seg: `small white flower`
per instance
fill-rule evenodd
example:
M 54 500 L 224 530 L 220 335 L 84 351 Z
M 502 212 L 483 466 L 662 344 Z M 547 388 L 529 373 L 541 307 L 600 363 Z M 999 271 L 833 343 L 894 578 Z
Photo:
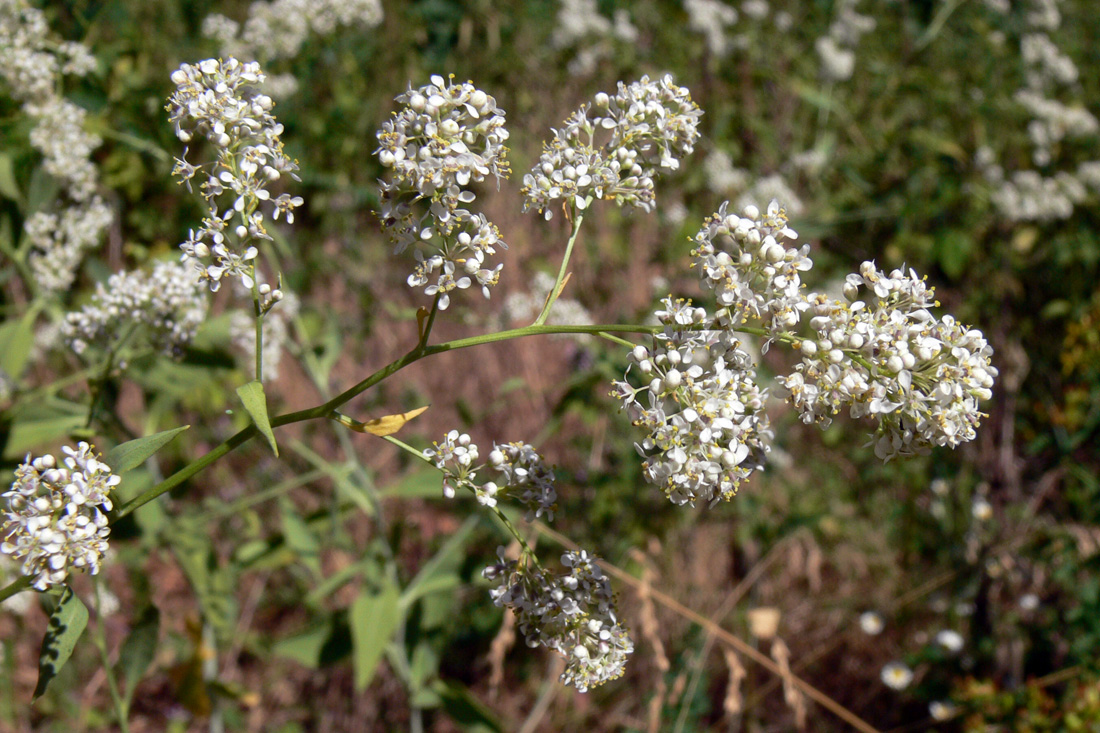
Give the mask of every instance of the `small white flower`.
M 1027 593 L 1020 597 L 1018 604 L 1022 611 L 1035 611 L 1040 605 L 1040 598 L 1035 593 Z
M 993 515 L 992 505 L 986 499 L 978 497 L 972 502 L 972 515 L 977 521 L 984 522 L 990 520 Z
M 957 631 L 946 629 L 937 633 L 935 637 L 935 642 L 949 652 L 956 653 L 960 651 L 964 645 L 964 639 Z
M 875 611 L 868 611 L 861 614 L 859 618 L 859 623 L 861 628 L 864 633 L 872 636 L 880 634 L 884 629 L 885 624 L 882 615 Z
M 955 716 L 957 712 L 957 707 L 949 701 L 934 701 L 929 704 L 929 715 L 936 721 L 945 721 Z
M 894 661 L 889 663 L 884 666 L 881 672 L 881 678 L 884 684 L 895 690 L 902 690 L 909 686 L 913 678 L 913 673 L 911 669 L 903 663 Z

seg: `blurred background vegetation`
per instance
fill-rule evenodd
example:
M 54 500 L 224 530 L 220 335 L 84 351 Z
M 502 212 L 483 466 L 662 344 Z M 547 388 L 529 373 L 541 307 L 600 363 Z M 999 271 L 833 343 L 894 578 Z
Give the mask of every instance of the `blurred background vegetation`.
M 293 58 L 258 48 L 266 72 L 296 79 L 275 106 L 288 150 L 300 162 L 305 207 L 272 248 L 287 285 L 302 302 L 277 379 L 267 389 L 276 413 L 314 405 L 405 352 L 415 339 L 419 295 L 404 286 L 409 261 L 393 255 L 378 226 L 376 132 L 402 90 L 449 72 L 491 93 L 508 114 L 514 176 L 477 198 L 509 244 L 501 286 L 492 300 L 460 299 L 436 325 L 439 340 L 508 325 L 504 300 L 529 291 L 532 276 L 557 266 L 568 230 L 521 210 L 519 186 L 552 128 L 595 93 L 646 74 L 672 73 L 705 111 L 696 155 L 657 188 L 657 213 L 645 217 L 599 207 L 585 224 L 567 292 L 600 322 L 640 322 L 666 292 L 705 300 L 688 268 L 689 238 L 721 202 L 780 199 L 816 260 L 808 281 L 826 289 L 866 259 L 927 274 L 946 310 L 987 334 L 1001 375 L 975 443 L 884 466 L 864 444 L 866 427 L 842 418 L 822 434 L 776 402 L 774 463 L 730 504 L 677 509 L 642 481 L 634 431 L 607 392 L 627 363 L 621 349 L 563 338 L 500 344 L 420 362 L 352 404 L 362 416 L 433 405 L 401 435 L 419 447 L 458 427 L 479 440 L 533 442 L 558 465 L 561 511 L 554 529 L 637 579 L 613 579 L 637 647 L 625 678 L 583 695 L 559 686 L 552 656 L 515 645 L 479 574 L 506 536 L 467 501 L 443 502 L 437 477 L 370 436 L 347 436 L 322 423 L 289 427 L 282 461 L 252 443 L 114 529 L 114 556 L 101 579 L 116 601 L 101 608 L 112 656 L 152 607 L 159 609 L 161 643 L 135 697 L 130 730 L 208 730 L 212 713 L 230 730 L 848 730 L 848 722 L 784 684 L 793 673 L 879 730 L 1096 731 L 1100 725 L 1100 281 L 1099 132 L 1036 113 L 1019 92 L 1038 89 L 1068 109 L 1094 111 L 1100 95 L 1100 29 L 1092 0 L 761 0 L 678 3 L 422 0 L 384 3 L 382 24 L 309 35 Z M 3 407 L 3 471 L 10 473 L 28 450 L 64 443 L 84 383 L 52 390 L 48 404 L 26 396 L 81 367 L 72 353 L 48 348 L 50 328 L 113 271 L 173 255 L 205 211 L 169 174 L 180 149 L 163 109 L 175 67 L 221 53 L 225 44 L 202 34 L 212 12 L 244 22 L 249 2 L 92 0 L 43 5 L 56 36 L 85 43 L 98 60 L 92 74 L 69 82 L 64 94 L 88 111 L 102 191 L 116 215 L 101 248 L 88 254 L 74 288 L 33 317 L 42 347 L 18 375 Z M 136 362 L 108 395 L 119 421 L 114 441 L 190 423 L 192 429 L 157 457 L 166 476 L 246 423 L 224 409 L 250 373 L 227 334 L 231 298 L 218 294 L 211 319 L 181 363 Z M 113 730 L 111 707 L 95 648 L 84 643 L 46 697 L 30 706 L 38 641 L 47 619 L 33 598 L 29 608 L 1 607 L 0 730 Z M 10 253 L 34 208 L 47 205 L 25 115 L 0 89 L 0 235 Z M 390 586 L 403 589 L 397 631 L 365 691 L 359 687 L 363 600 Z M 790 670 L 777 676 L 667 604 L 656 591 L 675 599 Z M 1046 84 L 1026 45 L 1042 34 L 1077 68 L 1076 78 Z M 26 313 L 26 293 L 4 258 L 4 324 Z M 915 672 L 905 689 L 892 689 L 880 675 L 892 661 Z M 765 375 L 790 368 L 790 356 L 775 348 L 760 357 Z M 160 477 L 148 467 L 123 490 L 133 496 Z M 563 549 L 556 535 L 531 531 L 549 557 Z M 211 649 L 218 663 L 215 678 L 197 672 Z M 962 647 L 942 642 L 944 630 L 958 632 Z

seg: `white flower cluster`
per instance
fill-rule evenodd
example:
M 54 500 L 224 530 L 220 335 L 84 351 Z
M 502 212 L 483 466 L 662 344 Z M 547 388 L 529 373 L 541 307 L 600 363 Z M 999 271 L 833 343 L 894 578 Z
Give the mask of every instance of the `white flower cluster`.
M 439 309 L 448 308 L 451 290 L 469 288 L 476 279 L 487 299 L 490 287 L 497 283 L 502 265 L 488 267 L 486 257 L 507 246 L 501 239 L 499 231 L 483 214 L 476 214 L 463 207 L 476 199 L 469 185 L 492 175 L 499 179 L 510 175 L 506 143 L 508 139 L 504 113 L 492 97 L 469 83 L 458 84 L 434 74 L 429 84 L 398 96 L 395 100 L 404 105 L 378 132 L 380 163 L 393 171 L 393 182 L 380 182 L 382 204 L 381 217 L 398 253 L 415 243 L 416 268 L 407 280 L 410 287 L 425 286 L 425 294 L 439 297 Z
M 1076 82 L 1079 74 L 1075 63 L 1044 33 L 1031 33 L 1023 36 L 1020 43 L 1022 57 L 1027 67 L 1028 87 L 1037 90 L 1043 90 L 1056 85 L 1069 85 Z
M 300 305 L 298 298 L 292 292 L 285 292 L 276 299 L 279 303 L 279 308 L 269 308 L 262 319 L 262 368 L 265 379 L 273 380 L 278 377 L 278 370 L 284 351 L 291 342 L 290 324 L 298 314 Z M 251 311 L 237 310 L 232 313 L 229 328 L 229 336 L 235 347 L 246 356 L 247 371 L 255 378 L 255 317 Z M 260 294 L 271 302 L 271 293 L 280 291 L 271 291 L 268 285 L 262 283 L 259 287 Z
M 257 1 L 250 4 L 247 17 L 243 24 L 217 13 L 207 16 L 202 23 L 202 34 L 221 43 L 222 56 L 253 59 L 264 62 L 295 57 L 309 40 L 311 34 L 318 36 L 330 35 L 341 27 L 375 28 L 383 21 L 383 10 L 380 0 L 273 0 L 269 2 Z M 265 88 L 269 93 L 281 99 L 297 90 L 297 82 L 292 74 L 268 78 Z
M 568 552 L 562 555 L 561 562 L 569 570 L 561 575 L 550 575 L 525 556 L 518 561 L 506 560 L 500 548 L 498 564 L 488 567 L 482 574 L 488 579 L 501 584 L 490 592 L 496 606 L 510 608 L 516 615 L 518 627 L 531 647 L 546 646 L 564 657 L 566 666 L 561 678 L 565 684 L 571 684 L 582 692 L 623 675 L 627 656 L 633 652 L 633 643 L 617 616 L 615 600 L 608 579 L 590 555 L 584 551 Z
M 752 319 L 762 321 L 770 334 L 777 335 L 790 330 L 799 323 L 802 314 L 809 306 L 802 291 L 800 273 L 812 269 L 808 245 L 788 247 L 787 243 L 797 240 L 797 233 L 788 227 L 786 211 L 773 199 L 764 214 L 753 204 L 742 209 L 742 216 L 727 213 L 727 203 L 722 204 L 717 213 L 708 218 L 694 238 L 693 263 L 705 287 L 715 290 L 718 306 L 728 310 L 731 321 L 740 325 Z
M 21 570 L 24 576 L 33 577 L 33 586 L 40 591 L 64 582 L 72 569 L 86 569 L 93 574 L 98 573 L 100 562 L 107 549 L 110 530 L 105 512 L 113 509 L 109 493 L 121 482 L 88 443 L 80 442 L 75 450 L 67 446 L 62 449 L 66 455 L 60 466 L 51 454 L 31 460 L 30 456 L 16 469 L 15 480 L 10 489 L 0 496 L 9 500 L 0 529 L 0 552 L 23 561 Z
M 744 480 L 763 465 L 771 433 L 764 403 L 767 394 L 758 386 L 753 361 L 733 333 L 728 315 L 711 318 L 703 308 L 693 307 L 690 301 L 666 299 L 656 315 L 665 328 L 654 337 L 650 347 L 636 345 L 630 355 L 631 368 L 636 367 L 645 383 L 638 388 L 625 381 L 615 383 L 612 395 L 622 401 L 634 424 L 647 430 L 647 437 L 635 447 L 644 458 L 643 471 L 646 481 L 661 488 L 674 504 L 731 500 Z
M 683 5 L 688 15 L 688 28 L 692 31 L 703 35 L 710 54 L 717 57 L 725 56 L 731 49 L 725 35 L 725 29 L 735 24 L 738 19 L 738 13 L 734 8 L 718 0 L 684 0 Z
M 487 464 L 478 464 L 479 450 L 468 434 L 451 430 L 441 443 L 433 443 L 433 447 L 424 451 L 425 457 L 431 460 L 444 475 L 443 489 L 446 498 L 454 498 L 458 489 L 465 488 L 473 492 L 479 504 L 494 508 L 500 498 L 513 498 L 526 507 L 526 520 L 531 521 L 541 518 L 551 522 L 557 509 L 556 503 L 557 497 L 553 470 L 530 445 L 518 442 L 495 444 L 489 455 Z M 496 473 L 498 481 L 476 482 L 477 472 L 487 468 Z
M 1094 136 L 1100 131 L 1100 123 L 1094 115 L 1082 106 L 1065 104 L 1029 90 L 1019 90 L 1014 97 L 1033 117 L 1028 126 L 1028 135 L 1037 152 L 1036 163 L 1042 165 L 1050 161 L 1051 149 L 1065 139 L 1076 139 Z
M 616 95 L 597 94 L 593 104 L 583 106 L 566 120 L 561 130 L 554 130 L 554 139 L 545 145 L 540 160 L 524 180 L 525 210 L 535 208 L 550 220 L 556 200 L 571 202 L 579 209 L 585 209 L 592 199 L 609 199 L 650 211 L 654 208 L 654 182 L 662 169 L 676 170 L 680 159 L 691 153 L 699 136 L 698 123 L 702 112 L 692 100 L 687 89 L 676 85 L 667 74 L 659 80 L 650 80 L 648 75 L 629 85 L 620 82 Z M 609 134 L 610 138 L 604 145 L 596 140 L 598 134 Z
M 859 273 L 847 276 L 843 302 L 817 293 L 809 298 L 813 316 L 809 322 L 817 337 L 801 341 L 802 360 L 791 375 L 778 380 L 805 423 L 817 422 L 824 425 L 846 405 L 854 418 L 870 415 L 879 421 L 874 441 L 876 456 L 885 460 L 925 452 L 932 446 L 954 446 L 973 439 L 982 414 L 978 408 L 979 400 L 989 399 L 997 370 L 990 363 L 992 351 L 981 332 L 964 326 L 948 315 L 938 320 L 928 309 L 935 304 L 933 291 L 912 271 L 895 270 L 888 275 L 876 269 L 873 262 L 864 262 Z M 859 299 L 865 289 L 867 301 Z
M 637 41 L 638 32 L 631 22 L 629 11 L 622 9 L 617 9 L 611 21 L 599 13 L 596 0 L 561 0 L 557 15 L 555 29 L 551 38 L 552 45 L 559 49 L 577 47 L 576 55 L 567 64 L 567 71 L 574 76 L 585 76 L 594 72 L 600 62 L 615 53 L 614 40 L 633 45 Z
M 115 273 L 105 283 L 99 283 L 93 299 L 79 311 L 68 314 L 62 328 L 63 337 L 71 349 L 80 356 L 91 346 L 105 351 L 114 350 L 125 342 L 130 346 L 135 346 L 134 333 L 140 329 L 144 337 L 143 342 L 170 356 L 177 356 L 194 337 L 207 312 L 207 298 L 201 286 L 195 281 L 191 268 L 180 262 L 164 261 L 155 264 L 151 272 L 133 271 Z
M 703 164 L 704 170 L 710 190 L 722 196 L 728 196 L 734 199 L 733 209 L 741 210 L 750 205 L 761 206 L 774 199 L 783 201 L 785 210 L 791 215 L 798 216 L 805 210 L 805 205 L 792 189 L 782 174 L 777 172 L 754 179 L 749 170 L 735 167 L 729 154 L 721 150 L 715 150 L 708 155 Z M 793 156 L 784 167 L 796 173 L 819 170 L 827 162 L 819 152 L 812 150 Z
M 855 63 L 855 48 L 858 44 L 861 36 L 874 30 L 876 23 L 874 18 L 857 13 L 855 9 L 860 0 L 839 0 L 837 13 L 827 35 L 818 38 L 814 44 L 821 62 L 821 74 L 826 80 L 838 82 L 850 79 L 854 71 Z
M 254 284 L 254 261 L 258 253 L 255 242 L 271 238 L 265 228 L 261 202 L 270 205 L 275 221 L 282 213 L 292 223 L 295 209 L 303 203 L 302 198 L 283 193 L 273 200 L 267 186 L 285 174 L 297 180 L 297 163 L 286 156 L 280 138 L 283 128 L 271 113 L 272 99 L 252 88 L 265 78 L 258 64 L 229 59 L 207 59 L 195 65 L 183 64 L 171 77 L 177 88 L 166 107 L 179 139 L 187 144 L 197 135 L 206 137 L 217 149 L 217 160 L 210 165 L 200 189 L 210 208 L 199 232 L 192 231 L 187 241 L 180 245 L 183 261 L 193 260 L 201 281 L 208 282 L 212 292 L 219 289 L 223 276 L 238 278 L 250 290 Z M 186 162 L 186 148 L 183 158 L 177 159 L 174 173 L 187 185 L 205 167 Z M 236 198 L 224 212 L 219 211 L 218 197 L 227 192 Z
M 991 202 L 1009 222 L 1045 222 L 1068 219 L 1076 207 L 1087 199 L 1087 191 L 1081 179 L 1063 170 L 1051 177 L 1045 177 L 1035 170 L 1015 171 L 1008 179 L 1000 179 L 1000 185 L 991 193 Z
M 113 221 L 113 213 L 109 206 L 97 195 L 86 200 L 77 202 L 56 212 L 39 211 L 27 217 L 24 223 L 24 231 L 31 248 L 29 263 L 37 284 L 45 291 L 53 293 L 66 291 L 72 284 L 85 252 L 97 246 L 103 232 Z
M 25 233 L 30 243 L 29 265 L 38 287 L 46 293 L 62 292 L 69 288 L 85 252 L 96 244 L 113 217 L 109 208 L 95 193 L 99 177 L 90 155 L 101 142 L 99 137 L 85 131 L 86 111 L 60 95 L 61 78 L 67 75 L 83 76 L 95 68 L 95 59 L 82 44 L 51 39 L 44 13 L 23 0 L 0 0 L 0 79 L 34 124 L 30 137 L 30 144 L 44 156 L 43 168 L 60 183 L 70 203 L 58 213 L 42 211 L 31 215 L 25 222 Z

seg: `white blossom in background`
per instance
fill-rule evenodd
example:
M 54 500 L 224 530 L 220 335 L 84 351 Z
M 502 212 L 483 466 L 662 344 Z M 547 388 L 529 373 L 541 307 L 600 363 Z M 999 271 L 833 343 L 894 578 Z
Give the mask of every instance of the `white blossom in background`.
M 76 449 L 64 447 L 65 458 L 59 463 L 52 455 L 30 458 L 16 469 L 14 482 L 9 490 L 0 496 L 8 501 L 0 525 L 0 552 L 22 562 L 21 573 L 33 579 L 32 585 L 40 591 L 65 582 L 71 570 L 84 568 L 94 575 L 99 571 L 101 560 L 107 549 L 110 530 L 105 512 L 110 511 L 113 505 L 109 495 L 120 480 L 87 442 L 80 442 Z
M 882 668 L 881 675 L 882 682 L 892 689 L 897 690 L 902 690 L 909 686 L 914 676 L 912 671 L 908 666 L 903 663 L 894 661 L 887 664 Z
M 771 9 L 767 0 L 744 0 L 741 5 L 741 11 L 745 16 L 754 20 L 764 20 L 769 14 Z
M 22 105 L 22 110 L 33 122 L 30 144 L 43 155 L 43 168 L 59 182 L 65 199 L 49 210 L 34 213 L 24 222 L 24 233 L 30 243 L 28 262 L 37 287 L 46 293 L 64 292 L 70 287 L 85 253 L 97 245 L 113 218 L 110 208 L 95 193 L 98 183 L 98 173 L 91 159 L 92 152 L 101 144 L 101 138 L 85 130 L 87 112 L 60 95 L 63 76 L 85 76 L 95 68 L 95 57 L 81 43 L 62 41 L 51 37 L 44 13 L 24 0 L 0 0 L 0 86 Z
M 710 317 L 704 309 L 670 297 L 662 301 L 663 309 L 655 313 L 664 330 L 653 337 L 650 347 L 638 345 L 631 351 L 627 377 L 636 369 L 638 388 L 627 381 L 614 382 L 612 395 L 621 401 L 634 425 L 645 429 L 646 437 L 635 447 L 644 458 L 642 472 L 648 483 L 658 486 L 674 504 L 694 504 L 697 499 L 711 503 L 732 498 L 745 480 L 763 466 L 771 435 L 768 417 L 764 408 L 766 392 L 758 386 L 753 361 L 730 329 L 729 316 Z
M 749 171 L 735 167 L 729 154 L 725 151 L 715 149 L 703 160 L 703 168 L 710 190 L 720 195 L 727 195 L 741 192 L 748 188 L 751 179 Z
M 954 717 L 957 713 L 957 707 L 952 703 L 948 701 L 932 701 L 929 705 L 929 714 L 932 719 L 939 722 L 945 721 Z
M 92 300 L 80 310 L 68 314 L 61 330 L 67 345 L 80 356 L 90 347 L 104 351 L 113 351 L 125 342 L 131 347 L 146 343 L 168 356 L 178 356 L 191 341 L 206 316 L 208 301 L 204 288 L 195 280 L 192 269 L 183 263 L 164 260 L 155 264 L 151 271 L 125 271 L 114 274 L 104 283 L 98 284 Z
M 75 201 L 59 211 L 39 211 L 28 216 L 24 223 L 24 233 L 31 246 L 28 263 L 38 285 L 46 292 L 62 292 L 69 289 L 75 279 L 77 270 L 86 252 L 98 246 L 104 230 L 110 225 L 114 217 L 113 211 L 98 195 L 83 201 Z
M 279 307 L 268 309 L 262 320 L 262 368 L 265 379 L 274 379 L 278 377 L 278 371 L 284 351 L 291 343 L 291 334 L 290 325 L 298 314 L 300 305 L 298 298 L 292 292 L 286 292 L 278 299 Z M 229 336 L 234 345 L 244 356 L 243 361 L 249 374 L 255 377 L 255 317 L 252 311 L 236 310 L 230 315 Z M 261 295 L 267 295 L 265 285 L 260 285 Z
M 859 0 L 838 0 L 836 13 L 826 35 L 815 40 L 815 48 L 821 62 L 821 76 L 828 81 L 841 82 L 852 78 L 855 66 L 855 49 L 863 35 L 874 30 L 877 24 L 873 17 L 859 14 L 856 10 Z
M 990 520 L 993 516 L 993 508 L 989 501 L 981 497 L 977 497 L 972 501 L 971 513 L 974 519 L 980 522 L 984 522 Z
M 502 317 L 506 323 L 523 323 L 533 321 L 539 314 L 556 281 L 554 277 L 548 273 L 538 271 L 531 280 L 528 291 L 511 293 L 505 298 L 502 310 Z M 557 298 L 546 321 L 547 325 L 591 325 L 595 322 L 588 310 L 577 300 L 566 298 Z M 593 338 L 588 334 L 555 334 L 556 337 L 572 338 L 584 342 L 589 341 Z
M 872 416 L 879 424 L 873 440 L 877 457 L 885 459 L 927 452 L 933 446 L 953 447 L 972 438 L 983 415 L 978 402 L 989 399 L 997 370 L 990 363 L 992 350 L 980 331 L 960 324 L 950 314 L 937 319 L 929 310 L 935 303 L 933 290 L 912 271 L 894 270 L 889 275 L 876 269 L 874 262 L 864 262 L 857 274 L 847 275 L 843 301 L 819 293 L 808 296 L 814 337 L 801 341 L 802 360 L 791 375 L 778 378 L 787 399 L 800 413 L 804 422 L 826 425 L 845 406 L 853 418 Z
M 636 43 L 639 33 L 630 20 L 629 11 L 618 9 L 610 20 L 598 12 L 596 0 L 561 0 L 557 14 L 555 28 L 550 42 L 556 49 L 576 49 L 575 55 L 567 64 L 568 73 L 575 76 L 587 76 L 595 71 L 600 62 L 614 56 L 616 41 L 627 44 Z
M 1028 68 L 1027 73 L 1028 86 L 1037 91 L 1046 90 L 1056 85 L 1072 85 L 1078 80 L 1079 72 L 1073 61 L 1044 33 L 1032 33 L 1023 36 L 1020 43 L 1022 57 Z
M 1073 214 L 1075 207 L 1087 199 L 1087 190 L 1079 178 L 1067 172 L 1060 172 L 1051 177 L 1045 177 L 1035 170 L 1014 171 L 1011 176 L 1001 181 L 991 194 L 991 200 L 998 212 L 1011 222 L 1045 222 L 1068 219 Z
M 688 17 L 688 28 L 704 37 L 709 53 L 717 57 L 725 56 L 731 49 L 725 34 L 726 29 L 736 24 L 738 17 L 736 9 L 720 0 L 684 0 L 683 5 Z
M 197 136 L 207 138 L 216 150 L 216 161 L 204 165 L 187 162 L 187 148 L 177 161 L 173 173 L 190 188 L 192 180 L 199 176 L 201 194 L 211 208 L 201 227 L 180 245 L 183 261 L 193 261 L 197 276 L 216 292 L 225 276 L 238 280 L 251 291 L 259 242 L 272 239 L 265 227 L 265 207 L 276 221 L 284 214 L 288 223 L 293 222 L 295 209 L 303 204 L 302 198 L 285 193 L 273 197 L 268 187 L 284 175 L 297 180 L 297 163 L 286 156 L 280 138 L 283 128 L 272 115 L 273 100 L 255 89 L 265 78 L 258 63 L 232 59 L 207 59 L 195 65 L 184 64 L 170 77 L 177 86 L 166 107 L 179 139 L 188 144 Z M 230 202 L 221 209 L 223 200 Z
M 1061 24 L 1061 13 L 1059 8 L 1060 0 L 1027 0 L 1024 4 L 1029 9 L 1025 19 L 1030 28 L 1049 31 L 1057 30 Z
M 480 505 L 495 507 L 499 501 L 509 497 L 526 507 L 526 521 L 542 520 L 552 522 L 557 508 L 557 495 L 553 470 L 529 444 L 518 442 L 494 444 L 486 463 L 479 463 L 480 450 L 467 434 L 452 429 L 441 442 L 436 442 L 423 453 L 444 475 L 443 488 L 445 497 L 454 498 L 460 488 L 472 491 Z M 496 480 L 477 482 L 478 471 L 492 472 Z
M 859 618 L 859 623 L 862 631 L 866 634 L 872 636 L 880 634 L 885 629 L 885 623 L 881 614 L 875 611 L 868 611 L 861 614 Z
M 592 200 L 609 199 L 621 205 L 630 205 L 648 212 L 654 209 L 654 182 L 663 170 L 677 170 L 681 159 L 692 152 L 699 135 L 698 122 L 702 113 L 692 100 L 687 89 L 676 85 L 667 74 L 657 81 L 646 76 L 629 85 L 620 82 L 616 95 L 599 93 L 592 104 L 583 106 L 566 120 L 561 129 L 554 130 L 554 138 L 545 145 L 539 161 L 524 178 L 525 210 L 535 209 L 549 219 L 562 200 L 580 209 L 586 208 Z
M 964 647 L 964 640 L 961 634 L 953 630 L 946 629 L 938 632 L 935 637 L 935 642 L 944 649 L 951 653 L 957 653 Z
M 510 172 L 506 143 L 509 137 L 503 110 L 498 107 L 494 98 L 469 83 L 457 83 L 434 74 L 429 84 L 395 97 L 404 106 L 385 123 L 377 135 L 380 145 L 377 151 L 381 164 L 392 170 L 392 182 L 381 181 L 381 220 L 399 254 L 412 244 L 417 265 L 407 281 L 410 287 L 423 287 L 426 295 L 437 296 L 440 310 L 448 308 L 452 291 L 479 285 L 486 299 L 498 281 L 502 265 L 491 266 L 486 259 L 506 246 L 497 227 L 483 215 L 464 208 L 477 198 L 468 187 L 489 177 L 507 178 Z
M 566 664 L 561 680 L 582 692 L 623 675 L 627 656 L 633 652 L 633 643 L 617 617 L 615 599 L 608 579 L 590 555 L 584 551 L 566 552 L 560 560 L 567 569 L 563 575 L 551 575 L 525 556 L 518 561 L 505 560 L 503 549 L 498 549 L 499 563 L 485 569 L 483 576 L 500 584 L 489 592 L 496 606 L 509 608 L 515 613 L 518 627 L 530 647 L 544 646 L 562 655 Z
M 377 28 L 384 19 L 383 8 L 380 0 L 273 0 L 269 2 L 261 0 L 250 3 L 247 18 L 241 23 L 217 13 L 207 16 L 202 23 L 202 35 L 219 42 L 223 56 L 267 62 L 279 59 L 291 59 L 299 54 L 303 46 L 313 38 L 330 35 L 342 27 L 366 29 Z M 277 98 L 285 98 L 297 90 L 297 81 L 292 75 L 286 74 L 269 79 L 264 91 Z
M 733 204 L 734 210 L 743 210 L 749 206 L 755 206 L 759 208 L 766 208 L 769 202 L 777 200 L 784 202 L 784 210 L 788 216 L 799 217 L 805 210 L 805 206 L 802 200 L 791 188 L 781 174 L 775 173 L 755 179 L 744 193 L 737 197 Z
M 787 247 L 787 243 L 796 244 L 797 233 L 788 227 L 786 213 L 774 199 L 764 213 L 752 204 L 742 209 L 742 215 L 728 213 L 726 204 L 704 222 L 704 226 L 694 237 L 693 263 L 704 286 L 715 291 L 718 305 L 728 310 L 731 321 L 738 326 L 750 321 L 761 321 L 770 334 L 776 335 L 790 330 L 798 324 L 802 314 L 809 306 L 802 291 L 800 273 L 812 269 L 808 245 Z

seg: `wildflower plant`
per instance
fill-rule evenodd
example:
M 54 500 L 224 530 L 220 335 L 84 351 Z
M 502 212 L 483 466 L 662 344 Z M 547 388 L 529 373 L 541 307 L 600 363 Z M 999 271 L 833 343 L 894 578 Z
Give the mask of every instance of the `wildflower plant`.
M 295 193 L 299 164 L 288 155 L 261 64 L 228 56 L 181 65 L 172 75 L 167 118 L 182 146 L 172 172 L 206 206 L 206 215 L 180 245 L 179 259 L 109 276 L 59 320 L 62 343 L 88 365 L 91 399 L 71 432 L 78 437 L 101 433 L 114 447 L 104 459 L 83 439 L 59 462 L 49 455 L 26 456 L 3 499 L 0 552 L 21 563 L 21 578 L 0 591 L 0 600 L 28 588 L 58 591 L 69 609 L 73 571 L 100 572 L 113 525 L 176 488 L 181 504 L 196 475 L 257 436 L 279 457 L 278 429 L 307 421 L 329 421 L 346 449 L 354 433 L 375 435 L 442 476 L 442 495 L 451 501 L 468 494 L 519 550 L 500 550 L 483 571 L 493 605 L 510 610 L 529 647 L 545 647 L 563 657 L 562 681 L 583 692 L 621 677 L 635 648 L 606 568 L 591 550 L 570 548 L 552 565 L 536 552 L 529 529 L 559 520 L 568 488 L 534 444 L 496 441 L 484 452 L 470 434 L 454 428 L 424 449 L 393 436 L 422 410 L 359 421 L 347 405 L 417 361 L 448 352 L 532 336 L 575 334 L 612 342 L 628 366 L 608 387 L 634 427 L 640 477 L 675 505 L 731 501 L 753 476 L 766 469 L 775 437 L 771 414 L 784 400 L 804 423 L 825 427 L 841 413 L 872 422 L 873 455 L 885 462 L 974 441 L 998 374 L 986 336 L 943 313 L 926 280 L 905 266 L 886 273 L 869 260 L 845 279 L 840 297 L 809 289 L 810 248 L 791 227 L 783 200 L 718 206 L 682 248 L 691 261 L 678 282 L 697 282 L 692 294 L 665 296 L 644 323 L 600 323 L 564 296 L 572 255 L 588 212 L 608 201 L 638 218 L 655 213 L 659 180 L 684 168 L 701 136 L 702 109 L 671 75 L 619 83 L 613 93 L 599 92 L 554 130 L 522 183 L 522 209 L 548 220 L 559 212 L 569 225 L 556 276 L 538 280 L 541 309 L 525 307 L 530 324 L 449 341 L 432 340 L 437 316 L 461 305 L 466 291 L 478 287 L 486 299 L 505 275 L 498 253 L 507 247 L 503 233 L 476 206 L 484 189 L 509 177 L 507 116 L 492 93 L 440 73 L 396 96 L 397 109 L 377 133 L 379 220 L 397 255 L 410 250 L 415 264 L 405 283 L 428 297 L 407 353 L 333 395 L 319 350 L 305 343 L 301 298 L 284 291 L 274 229 L 293 222 L 305 199 Z M 188 426 L 140 437 L 103 407 L 105 389 L 136 354 L 181 359 L 210 319 L 212 295 L 227 281 L 251 300 L 251 311 L 227 314 L 224 340 L 254 358 L 251 379 L 237 389 L 247 423 L 166 477 L 148 467 L 145 484 L 129 477 Z M 384 650 L 431 579 L 401 585 L 401 571 L 391 557 L 384 573 L 361 572 L 366 589 L 348 613 L 359 687 L 368 684 Z M 270 414 L 267 395 L 285 346 L 296 355 L 323 401 L 295 412 Z M 853 50 L 874 25 L 845 2 L 830 33 L 834 47 L 820 51 L 827 78 L 842 82 L 854 73 Z M 32 241 L 93 242 L 106 215 L 67 223 L 64 213 L 28 218 L 24 230 Z M 296 441 L 285 440 L 383 527 L 378 500 L 348 490 L 347 476 Z M 209 35 L 244 48 L 258 46 L 257 29 L 276 22 L 259 8 L 242 36 L 219 17 L 207 23 Z M 352 22 L 356 6 L 369 26 L 382 20 L 380 5 L 329 3 L 321 28 Z M 1065 82 L 1070 76 L 1059 56 L 1036 40 L 1028 43 L 1037 74 Z M 203 562 L 181 559 L 192 583 L 206 593 L 214 583 L 217 552 L 204 546 Z M 4 80 L 31 90 L 51 85 L 19 54 Z M 63 178 L 76 202 L 94 202 L 95 177 L 83 166 Z M 771 387 L 763 378 L 762 355 L 785 349 L 790 353 Z M 882 669 L 883 684 L 902 690 L 915 674 L 898 662 Z M 288 543 L 308 546 L 309 525 L 298 516 L 284 521 Z M 79 128 L 79 114 L 62 107 L 32 113 Z M 0 21 L 9 23 L 13 6 L 33 31 L 38 17 L 12 2 L 0 5 Z M 44 290 L 75 280 L 75 254 Z M 870 611 L 860 621 L 867 635 L 883 631 L 883 618 Z M 716 3 L 689 3 L 692 17 L 722 12 Z M 767 4 L 745 3 L 744 13 L 757 21 L 768 14 Z M 61 155 L 40 136 L 31 142 L 51 162 Z M 302 39 L 289 32 L 277 50 L 290 56 Z M 112 687 L 119 719 L 125 724 L 129 701 Z M 723 32 L 707 40 L 717 57 L 727 52 Z M 87 163 L 94 139 L 70 146 Z M 23 401 L 17 375 L 6 392 Z M 203 595 L 203 619 L 218 616 Z M 74 71 L 89 66 L 70 49 Z M 957 634 L 939 643 L 958 652 Z M 1036 116 L 1056 114 L 1034 101 Z M 0 33 L 22 37 L 0 22 Z

